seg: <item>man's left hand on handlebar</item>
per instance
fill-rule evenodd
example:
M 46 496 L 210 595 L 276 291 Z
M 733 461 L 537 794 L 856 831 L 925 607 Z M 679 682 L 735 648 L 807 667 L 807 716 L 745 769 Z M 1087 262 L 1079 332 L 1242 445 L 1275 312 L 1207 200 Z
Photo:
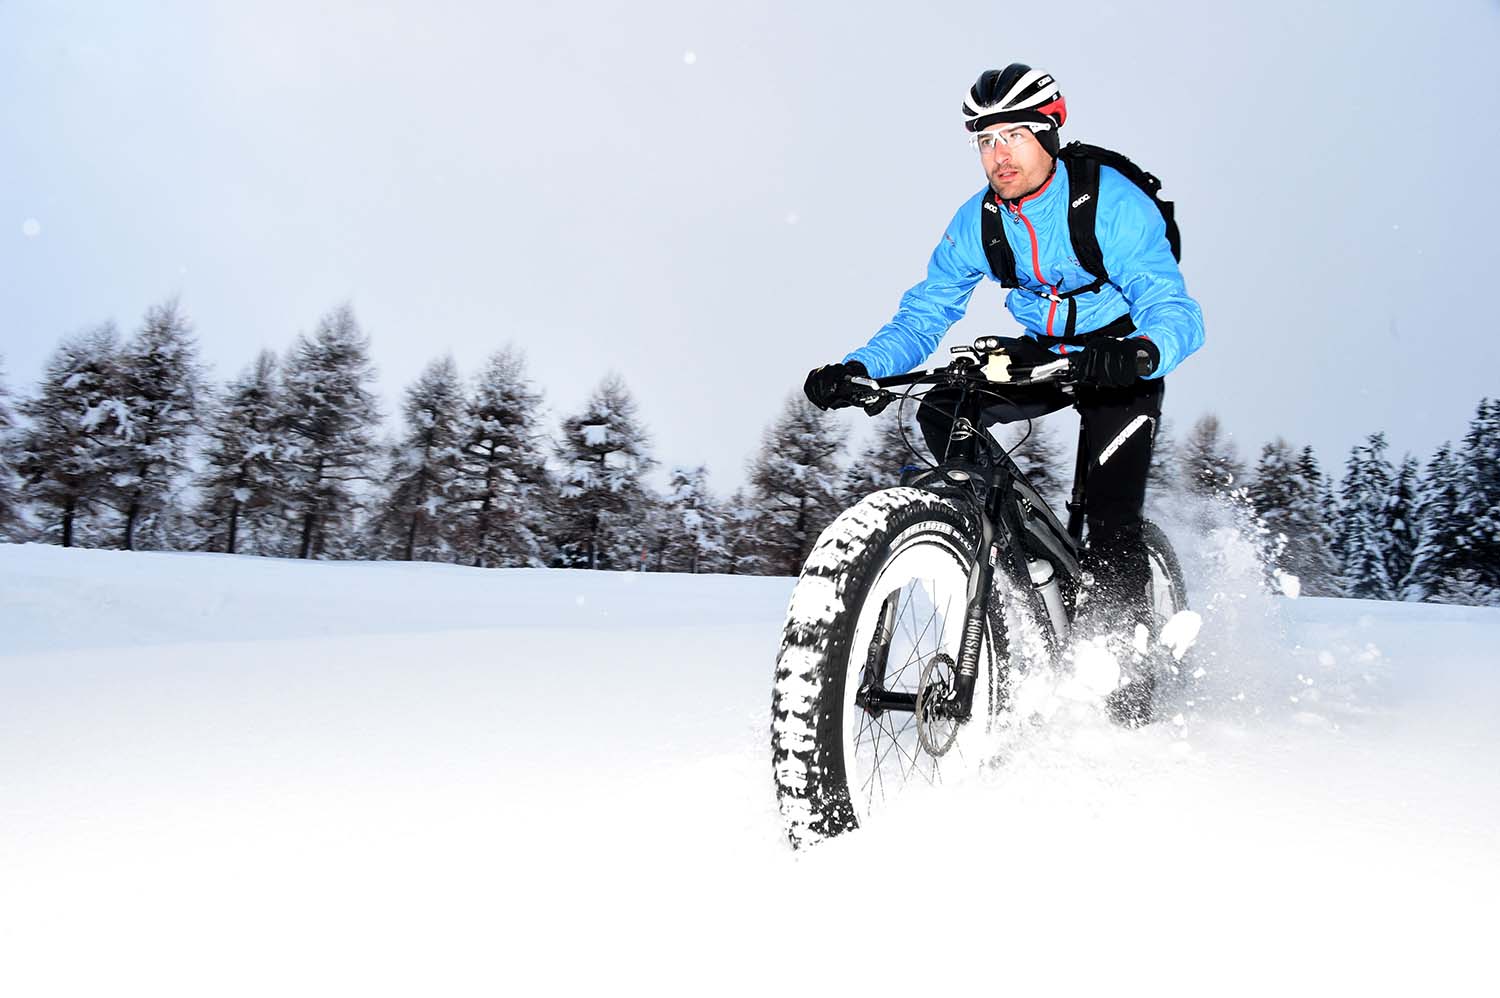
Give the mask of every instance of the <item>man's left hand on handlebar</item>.
M 842 408 L 859 404 L 871 393 L 867 386 L 853 384 L 849 379 L 853 377 L 869 379 L 869 372 L 859 360 L 850 362 L 825 365 L 810 372 L 803 388 L 808 399 L 819 408 L 825 410 Z
M 1088 345 L 1082 353 L 1074 354 L 1069 358 L 1071 369 L 1078 383 L 1100 388 L 1124 388 L 1135 384 L 1137 379 L 1153 372 L 1159 361 L 1158 349 L 1150 341 L 1142 338 L 1104 339 Z

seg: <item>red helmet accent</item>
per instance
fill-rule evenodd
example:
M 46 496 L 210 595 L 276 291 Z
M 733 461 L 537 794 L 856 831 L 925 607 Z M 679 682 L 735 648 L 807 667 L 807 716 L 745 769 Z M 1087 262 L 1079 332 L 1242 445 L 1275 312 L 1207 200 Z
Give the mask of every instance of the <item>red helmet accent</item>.
M 1066 123 L 1067 115 L 1066 99 L 1060 94 L 1055 100 L 1037 108 L 1036 111 L 1040 114 L 1055 118 L 1056 127 L 1060 128 Z

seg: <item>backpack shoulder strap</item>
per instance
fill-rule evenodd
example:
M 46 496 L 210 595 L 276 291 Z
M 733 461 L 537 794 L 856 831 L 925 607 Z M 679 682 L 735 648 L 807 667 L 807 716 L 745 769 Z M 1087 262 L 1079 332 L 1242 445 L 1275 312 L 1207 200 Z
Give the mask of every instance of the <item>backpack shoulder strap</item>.
M 1099 286 L 1108 281 L 1109 275 L 1104 262 L 1096 230 L 1099 193 L 1100 159 L 1094 155 L 1096 148 L 1079 142 L 1070 142 L 1059 154 L 1066 164 L 1069 181 L 1069 199 L 1068 218 L 1070 237 L 1076 257 L 1082 267 L 1096 278 Z
M 1014 253 L 1005 235 L 1000 213 L 1003 209 L 992 191 L 986 191 L 980 207 L 981 243 L 992 272 L 1003 287 L 1014 288 L 1019 286 Z
M 1098 264 L 1097 271 L 1084 253 L 1099 253 L 1096 230 L 1099 171 L 1101 166 L 1110 166 L 1150 198 L 1164 220 L 1166 237 L 1174 259 L 1181 261 L 1181 236 L 1175 217 L 1175 203 L 1161 196 L 1162 182 L 1157 176 L 1143 169 L 1121 153 L 1101 147 L 1074 141 L 1062 148 L 1058 154 L 1067 164 L 1071 181 L 1072 199 L 1069 213 L 1070 233 L 1081 264 L 1098 277 L 1107 278 L 1101 255 L 1096 257 Z M 1083 193 L 1090 194 L 1088 201 L 1078 203 Z

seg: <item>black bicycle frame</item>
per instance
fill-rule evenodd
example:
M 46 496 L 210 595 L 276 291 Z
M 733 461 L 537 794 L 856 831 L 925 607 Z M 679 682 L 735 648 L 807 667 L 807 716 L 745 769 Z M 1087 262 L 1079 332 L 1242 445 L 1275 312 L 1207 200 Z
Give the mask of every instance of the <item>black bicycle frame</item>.
M 1064 540 L 1044 501 L 1003 451 L 997 453 L 980 421 L 986 392 L 972 378 L 972 368 L 961 367 L 942 383 L 959 390 L 945 454 L 921 487 L 968 503 L 981 526 L 981 541 L 969 575 L 963 632 L 953 689 L 945 699 L 942 712 L 963 722 L 971 716 L 981 649 L 995 572 L 1002 550 L 1012 558 L 1010 569 L 1016 579 L 1030 583 L 1029 559 L 1034 555 L 1052 562 L 1070 596 L 1078 575 L 1089 464 L 1084 427 L 1080 426 L 1079 448 Z M 884 660 L 877 662 L 874 647 L 862 681 L 860 702 L 868 710 L 914 710 L 915 696 L 884 691 Z M 883 385 L 916 384 L 933 379 L 929 373 L 880 379 Z M 1029 584 L 1025 587 L 1035 603 L 1041 603 Z

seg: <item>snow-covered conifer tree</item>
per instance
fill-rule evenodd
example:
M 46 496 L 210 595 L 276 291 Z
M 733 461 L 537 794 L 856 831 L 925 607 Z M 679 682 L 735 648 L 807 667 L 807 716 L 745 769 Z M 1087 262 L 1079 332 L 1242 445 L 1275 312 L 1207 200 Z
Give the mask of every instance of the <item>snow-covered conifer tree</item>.
M 464 391 L 452 357 L 432 362 L 407 390 L 402 410 L 406 428 L 404 436 L 392 449 L 382 494 L 370 524 L 371 541 L 377 557 L 405 560 L 451 560 L 456 522 L 457 474 L 460 463 L 465 404 Z
M 545 460 L 539 421 L 541 398 L 527 377 L 523 355 L 509 347 L 491 356 L 475 381 L 464 415 L 453 495 L 455 513 L 453 543 L 460 561 L 482 567 L 541 566 L 550 555 L 547 533 L 556 498 Z
M 1464 444 L 1458 458 L 1460 469 L 1460 492 L 1454 515 L 1461 528 L 1457 541 L 1459 552 L 1456 568 L 1473 572 L 1471 590 L 1477 593 L 1500 592 L 1500 398 L 1481 400 L 1464 438 Z
M 128 413 L 120 369 L 118 338 L 112 323 L 65 340 L 50 358 L 37 396 L 17 407 L 30 423 L 19 435 L 16 459 L 24 496 L 46 519 L 43 533 L 68 547 L 80 539 L 84 515 L 97 509 L 103 503 L 119 464 L 118 454 Z
M 190 324 L 175 299 L 148 309 L 141 330 L 122 348 L 120 361 L 125 409 L 122 440 L 116 456 L 118 464 L 109 489 L 122 519 L 122 547 L 128 551 L 137 548 L 143 526 L 150 535 L 146 547 L 175 548 L 188 546 L 172 527 L 182 522 L 173 499 L 188 471 L 189 440 L 198 427 L 202 378 Z
M 1500 590 L 1484 582 L 1478 569 L 1467 567 L 1456 569 L 1453 575 L 1443 581 L 1430 598 L 1430 602 L 1471 606 L 1500 606 Z
M 312 335 L 299 335 L 283 367 L 275 432 L 279 443 L 276 457 L 277 487 L 285 518 L 296 537 L 287 550 L 301 558 L 341 555 L 347 548 L 360 498 L 353 485 L 371 479 L 376 448 L 373 435 L 380 419 L 370 386 L 375 376 L 368 355 L 368 342 L 348 304 L 326 313 Z
M 1383 433 L 1375 433 L 1351 450 L 1341 490 L 1339 548 L 1342 558 L 1342 584 L 1346 595 L 1355 598 L 1390 600 L 1396 597 L 1396 580 L 1392 579 L 1387 557 L 1393 546 L 1386 509 L 1395 472 L 1384 455 L 1387 445 Z
M 764 535 L 765 517 L 744 490 L 738 490 L 725 502 L 723 519 L 726 551 L 726 573 L 742 575 L 773 575 L 769 562 Z
M 670 511 L 667 498 L 649 489 L 645 489 L 633 512 L 637 520 L 639 534 L 635 570 L 660 572 L 672 570 L 667 567 L 667 557 L 673 531 Z
M 703 465 L 694 468 L 678 467 L 673 469 L 664 498 L 663 510 L 664 555 L 661 566 L 664 571 L 695 573 L 723 572 L 727 569 L 728 550 L 726 546 L 723 515 L 707 484 L 707 469 Z
M 1266 532 L 1266 556 L 1268 568 L 1279 568 L 1294 575 L 1299 575 L 1288 563 L 1298 549 L 1306 529 L 1303 519 L 1308 499 L 1304 493 L 1291 444 L 1279 438 L 1264 446 L 1247 491 L 1250 502 Z
M 908 466 L 928 467 L 933 461 L 914 418 L 915 405 L 908 405 L 903 415 L 902 406 L 892 405 L 873 420 L 873 434 L 867 445 L 845 470 L 840 483 L 840 504 L 846 508 L 873 492 L 899 485 L 902 469 Z
M 611 375 L 602 382 L 581 412 L 564 420 L 556 455 L 560 464 L 560 495 L 553 539 L 558 545 L 557 564 L 567 567 L 638 570 L 646 543 L 647 499 L 643 476 L 655 462 L 648 453 L 649 438 L 637 415 L 637 406 L 620 377 Z
M 760 528 L 767 569 L 771 575 L 796 575 L 821 532 L 841 511 L 838 488 L 841 477 L 838 462 L 846 437 L 834 415 L 821 411 L 799 395 L 789 398 L 778 418 L 764 431 L 761 448 L 750 467 L 750 485 L 753 490 L 753 504 L 760 514 Z
M 1205 496 L 1224 496 L 1242 485 L 1245 474 L 1233 443 L 1223 429 L 1217 416 L 1210 413 L 1203 416 L 1195 423 L 1187 438 L 1178 449 L 1181 481 L 1189 491 Z
M 1330 595 L 1336 588 L 1333 579 L 1337 572 L 1328 543 L 1329 533 L 1321 503 L 1321 475 L 1311 448 L 1304 448 L 1300 455 L 1282 438 L 1264 446 L 1253 477 L 1247 489 L 1247 497 L 1265 533 L 1265 553 L 1268 569 L 1279 569 L 1298 578 L 1301 592 L 1308 595 Z
M 0 358 L 0 539 L 12 535 L 19 520 L 19 514 L 14 467 L 15 459 L 13 455 L 15 444 L 13 439 L 17 432 L 14 417 L 10 408 L 8 390 L 4 379 L 3 358 Z
M 1402 597 L 1402 582 L 1411 570 L 1417 541 L 1416 498 L 1420 477 L 1420 466 L 1415 458 L 1408 454 L 1395 470 L 1386 507 L 1386 525 L 1391 538 L 1391 547 L 1386 556 L 1387 568 L 1394 585 L 1394 600 Z
M 266 554 L 276 549 L 281 524 L 275 517 L 277 473 L 275 431 L 277 412 L 277 360 L 271 351 L 262 351 L 252 365 L 226 385 L 211 407 L 203 458 L 203 469 L 198 478 L 199 502 L 197 518 L 205 549 L 230 553 Z
M 1305 530 L 1300 550 L 1292 552 L 1291 570 L 1299 577 L 1303 594 L 1311 596 L 1342 596 L 1341 565 L 1334 551 L 1334 541 L 1338 524 L 1337 509 L 1329 479 L 1322 473 L 1314 451 L 1310 446 L 1304 446 L 1297 459 L 1297 474 L 1300 482 L 1299 488 L 1306 510 L 1302 520 Z
M 1454 577 L 1460 566 L 1461 553 L 1458 539 L 1464 528 L 1457 515 L 1462 483 L 1462 470 L 1453 456 L 1451 444 L 1445 442 L 1429 461 L 1417 490 L 1412 514 L 1415 525 L 1415 546 L 1410 569 L 1401 581 L 1400 598 L 1411 601 L 1429 601 L 1436 598 L 1447 580 Z

